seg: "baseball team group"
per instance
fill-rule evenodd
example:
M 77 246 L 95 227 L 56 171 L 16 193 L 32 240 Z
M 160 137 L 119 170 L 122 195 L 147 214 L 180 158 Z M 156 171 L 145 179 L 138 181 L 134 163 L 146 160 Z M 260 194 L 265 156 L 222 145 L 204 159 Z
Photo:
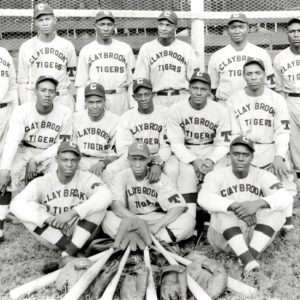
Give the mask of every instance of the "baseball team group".
M 286 23 L 286 32 L 290 46 L 278 53 L 272 62 L 267 51 L 247 41 L 248 21 L 244 13 L 233 13 L 228 20 L 226 29 L 231 42 L 210 56 L 207 73 L 201 70 L 194 50 L 189 44 L 176 38 L 177 16 L 173 11 L 164 11 L 157 18 L 158 37 L 142 46 L 136 59 L 130 46 L 114 38 L 115 18 L 110 11 L 99 11 L 94 20 L 96 39 L 80 50 L 78 61 L 73 43 L 55 34 L 57 21 L 52 7 L 45 3 L 39 3 L 34 9 L 34 22 L 39 34 L 20 45 L 17 76 L 10 53 L 5 49 L 0 47 L 0 196 L 0 240 L 5 247 L 4 221 L 9 210 L 45 246 L 61 249 L 62 256 L 75 256 L 94 236 L 99 229 L 112 238 L 118 237 L 114 246 L 124 249 L 129 245 L 133 250 L 142 249 L 151 242 L 151 234 L 164 243 L 174 243 L 191 239 L 196 232 L 199 211 L 206 211 L 211 215 L 206 239 L 215 250 L 235 254 L 243 266 L 245 274 L 260 272 L 259 256 L 273 240 L 277 233 L 287 237 L 293 230 L 293 199 L 296 194 L 300 175 L 300 18 L 294 17 Z

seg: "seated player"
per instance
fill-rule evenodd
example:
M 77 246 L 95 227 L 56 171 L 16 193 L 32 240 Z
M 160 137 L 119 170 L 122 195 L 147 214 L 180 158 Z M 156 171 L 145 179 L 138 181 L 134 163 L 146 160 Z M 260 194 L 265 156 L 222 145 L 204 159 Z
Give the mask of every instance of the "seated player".
M 75 256 L 92 234 L 102 222 L 107 208 L 111 202 L 111 194 L 100 178 L 90 173 L 78 169 L 81 156 L 78 145 L 71 142 L 62 142 L 59 147 L 56 158 L 57 164 L 57 172 L 51 172 L 30 182 L 23 191 L 16 196 L 12 202 L 10 207 L 11 211 L 17 218 L 21 220 L 30 232 L 44 245 L 50 247 L 56 247 L 62 250 L 62 256 Z
M 106 110 L 106 99 L 104 87 L 97 83 L 90 83 L 85 89 L 85 96 L 86 110 L 81 111 L 74 114 L 73 125 L 74 138 L 73 139 L 78 145 L 82 155 L 79 166 L 82 170 L 89 171 L 97 176 L 101 176 L 106 166 L 117 158 L 114 148 L 116 128 L 118 123 L 119 117 L 113 113 Z
M 117 232 L 122 219 L 129 217 L 134 218 L 139 218 L 147 221 L 151 232 L 159 239 L 168 243 L 184 240 L 192 236 L 195 225 L 195 206 L 189 206 L 178 192 L 168 177 L 162 172 L 159 182 L 151 184 L 147 176 L 149 171 L 148 164 L 151 159 L 149 147 L 144 143 L 135 141 L 128 149 L 128 157 L 130 168 L 123 170 L 116 175 L 111 185 L 112 199 L 111 211 L 108 211 L 102 224 L 104 232 L 114 238 Z
M 22 189 L 25 181 L 30 181 L 36 176 L 44 174 L 50 170 L 50 168 L 55 166 L 54 159 L 60 140 L 70 139 L 72 132 L 72 113 L 70 109 L 65 106 L 58 103 L 53 103 L 56 96 L 57 80 L 51 77 L 44 76 L 40 76 L 36 83 L 36 102 L 28 102 L 17 107 L 13 112 L 9 123 L 9 127 L 0 165 L 0 209 L 2 212 L 0 216 L 4 216 L 11 199 L 11 191 L 16 191 Z
M 243 265 L 245 275 L 252 271 L 259 271 L 258 255 L 264 251 L 284 224 L 285 220 L 285 210 L 292 202 L 292 198 L 290 194 L 272 173 L 250 165 L 253 159 L 254 149 L 253 142 L 242 135 L 233 140 L 230 146 L 230 157 L 232 165 L 213 171 L 207 175 L 198 196 L 198 204 L 211 213 L 211 219 L 207 237 L 209 242 L 215 250 L 228 252 L 232 252 L 239 258 Z

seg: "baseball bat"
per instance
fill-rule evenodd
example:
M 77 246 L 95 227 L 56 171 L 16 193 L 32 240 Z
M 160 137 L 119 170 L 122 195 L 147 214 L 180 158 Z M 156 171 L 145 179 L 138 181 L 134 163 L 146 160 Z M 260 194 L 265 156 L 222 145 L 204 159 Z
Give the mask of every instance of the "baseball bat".
M 154 281 L 153 276 L 150 259 L 149 248 L 147 245 L 144 250 L 144 259 L 145 265 L 149 268 L 150 272 L 149 275 L 148 284 L 146 292 L 146 300 L 158 300 L 156 290 Z
M 32 281 L 26 283 L 20 286 L 13 289 L 9 292 L 10 297 L 14 300 L 26 294 L 29 294 L 39 289 L 49 285 L 53 283 L 56 279 L 60 271 L 60 269 L 55 271 L 38 278 Z M 104 256 L 109 249 L 107 250 L 97 254 L 90 257 L 88 258 L 92 261 L 96 261 Z
M 63 300 L 77 300 L 83 293 L 98 274 L 115 250 L 112 247 L 108 249 L 103 257 L 95 262 L 81 277 L 70 290 L 62 299 Z
M 211 298 L 189 274 L 187 274 L 187 281 L 188 287 L 191 292 L 197 300 L 212 300 Z M 151 233 L 152 240 L 158 250 L 166 259 L 171 265 L 178 265 L 178 262 L 170 255 L 168 251 L 163 248 L 163 247 L 153 235 Z
M 257 293 L 257 289 L 244 283 L 229 276 L 228 277 L 227 284 L 227 288 L 232 291 L 240 294 L 246 297 L 250 297 L 255 295 Z M 180 263 L 186 266 L 188 266 L 191 262 L 191 261 L 178 255 L 179 254 L 173 253 L 168 251 L 171 256 Z M 152 247 L 154 250 L 159 251 L 157 247 Z
M 130 253 L 130 245 L 129 245 L 126 250 L 120 262 L 118 270 L 114 277 L 107 287 L 102 296 L 100 299 L 101 300 L 112 300 L 116 289 L 120 278 L 123 270 L 125 266 L 127 260 Z

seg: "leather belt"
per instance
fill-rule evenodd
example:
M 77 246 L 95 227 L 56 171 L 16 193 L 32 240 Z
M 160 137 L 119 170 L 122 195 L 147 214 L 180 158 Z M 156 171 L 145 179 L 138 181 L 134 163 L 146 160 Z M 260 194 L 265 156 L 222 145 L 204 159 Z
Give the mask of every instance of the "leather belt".
M 0 109 L 6 107 L 8 104 L 9 103 L 0 103 Z
M 187 145 L 199 146 L 204 145 L 213 144 L 213 141 L 208 141 L 210 142 L 206 142 L 201 144 L 187 143 L 189 142 L 184 143 Z
M 300 93 L 288 93 L 288 96 L 293 97 L 300 97 Z
M 22 141 L 22 146 L 26 147 L 35 148 L 37 149 L 37 147 L 26 142 L 27 141 Z
M 112 90 L 105 90 L 105 93 L 108 94 L 115 94 L 117 91 L 114 89 L 110 89 Z
M 180 90 L 175 90 L 169 89 L 171 90 L 164 90 L 158 91 L 155 93 L 159 96 L 173 96 L 178 95 L 180 94 Z

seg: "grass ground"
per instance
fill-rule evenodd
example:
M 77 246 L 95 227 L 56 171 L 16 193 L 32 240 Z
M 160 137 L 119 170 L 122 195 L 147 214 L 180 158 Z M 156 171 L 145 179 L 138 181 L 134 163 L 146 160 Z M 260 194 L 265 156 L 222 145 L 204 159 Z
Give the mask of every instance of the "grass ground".
M 9 299 L 9 290 L 27 282 L 42 276 L 40 270 L 45 261 L 50 258 L 58 258 L 60 253 L 47 249 L 43 246 L 39 245 L 21 224 L 6 223 L 6 241 L 0 245 L 0 299 Z M 271 287 L 261 286 L 259 293 L 251 299 L 261 300 L 270 299 L 284 299 L 289 300 L 296 299 L 300 299 L 300 211 L 299 204 L 296 204 L 294 221 L 295 227 L 294 235 L 289 239 L 283 240 L 277 237 L 267 250 L 260 256 L 260 262 L 265 274 L 269 276 L 271 283 Z M 228 271 L 229 275 L 237 279 L 241 280 L 241 273 L 242 269 L 236 259 L 227 255 L 223 254 L 216 255 L 209 245 L 201 244 L 198 248 L 208 256 L 214 258 L 223 263 Z M 24 299 L 60 299 L 62 296 L 55 289 L 53 285 L 25 297 Z M 235 294 L 228 292 L 221 299 L 232 300 L 246 299 L 245 298 Z

